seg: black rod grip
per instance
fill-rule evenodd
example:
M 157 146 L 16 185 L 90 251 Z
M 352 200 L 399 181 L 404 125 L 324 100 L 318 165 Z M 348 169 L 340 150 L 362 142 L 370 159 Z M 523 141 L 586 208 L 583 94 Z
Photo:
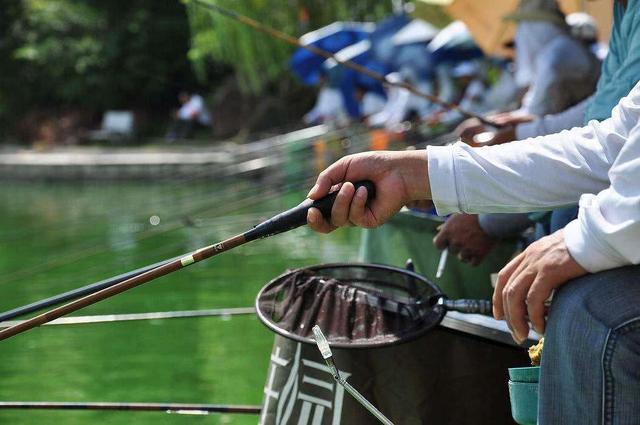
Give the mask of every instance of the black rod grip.
M 491 316 L 492 314 L 492 302 L 488 300 L 468 299 L 459 299 L 453 300 L 445 298 L 442 303 L 447 311 L 454 311 L 471 314 L 479 314 Z
M 308 199 L 292 209 L 283 212 L 259 224 L 252 229 L 244 233 L 244 236 L 247 241 L 263 238 L 288 231 L 306 224 L 307 222 L 307 213 L 310 207 L 318 208 L 327 221 L 331 216 L 331 211 L 337 195 L 337 190 L 318 200 L 312 201 Z M 361 181 L 354 183 L 356 190 L 361 187 L 366 187 L 368 200 L 375 198 L 375 185 L 370 181 Z

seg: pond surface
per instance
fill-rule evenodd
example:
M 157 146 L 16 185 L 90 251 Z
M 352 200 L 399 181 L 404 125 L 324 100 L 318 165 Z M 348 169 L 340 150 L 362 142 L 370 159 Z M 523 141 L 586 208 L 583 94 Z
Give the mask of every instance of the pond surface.
M 261 182 L 239 181 L 222 184 L 183 181 L 178 183 L 96 183 L 86 184 L 0 182 L 0 312 L 202 247 L 243 231 L 270 215 L 299 203 L 310 184 L 306 181 L 291 185 L 287 192 L 275 191 Z M 200 318 L 40 327 L 0 343 L 0 401 L 89 401 L 260 404 L 273 336 L 253 315 L 228 318 Z M 327 262 L 356 261 L 359 231 L 347 228 L 323 237 L 301 227 L 295 231 L 258 241 L 180 271 L 75 313 L 79 315 L 203 309 L 252 306 L 258 289 L 287 269 Z M 256 424 L 257 416 L 213 415 L 209 416 L 169 415 L 164 413 L 31 411 L 0 411 L 0 424 L 33 424 Z

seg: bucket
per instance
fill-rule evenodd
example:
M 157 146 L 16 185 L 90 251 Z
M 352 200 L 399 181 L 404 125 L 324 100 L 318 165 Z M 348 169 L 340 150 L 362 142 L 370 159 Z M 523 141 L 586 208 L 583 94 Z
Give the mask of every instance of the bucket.
M 439 313 L 432 322 L 428 316 L 423 324 L 427 329 L 408 327 L 389 335 L 383 332 L 362 341 L 358 339 L 332 345 L 333 357 L 341 375 L 395 424 L 419 425 L 425 423 L 468 425 L 485 425 L 511 422 L 507 388 L 503 385 L 508 365 L 523 361 L 521 350 L 434 325 L 441 319 Z M 338 278 L 342 281 L 357 277 L 359 281 L 376 282 L 376 287 L 391 285 L 395 290 L 404 285 L 427 298 L 440 290 L 424 278 L 406 270 L 381 265 L 341 264 L 316 266 L 289 271 L 273 280 L 259 293 L 256 304 L 260 320 L 276 334 L 265 385 L 260 425 L 306 424 L 331 425 L 347 424 L 374 425 L 380 423 L 336 383 L 313 341 L 308 338 L 305 330 L 317 322 L 325 331 L 348 325 L 337 320 L 346 309 L 327 308 L 327 315 L 318 314 L 314 320 L 303 320 L 315 307 L 302 309 L 287 326 L 289 316 L 284 315 L 274 320 L 271 305 L 289 298 L 273 297 L 272 290 L 300 272 L 322 272 L 323 278 Z M 391 305 L 386 305 L 385 315 L 376 317 L 391 324 L 394 318 L 388 315 Z M 329 304 L 335 305 L 333 298 L 325 297 L 326 303 L 315 305 L 320 313 Z M 369 306 L 378 305 L 376 298 L 372 296 L 366 299 Z M 360 317 L 368 314 L 362 310 Z
M 508 383 L 511 406 L 512 416 L 516 423 L 523 425 L 536 425 L 537 421 L 538 393 L 539 366 L 533 367 L 509 368 L 509 377 L 510 379 Z

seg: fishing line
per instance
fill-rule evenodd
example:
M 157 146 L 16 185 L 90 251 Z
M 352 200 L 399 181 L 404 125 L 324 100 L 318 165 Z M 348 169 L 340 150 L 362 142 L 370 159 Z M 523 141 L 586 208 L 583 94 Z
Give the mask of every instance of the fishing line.
M 123 207 L 116 206 L 102 212 L 88 216 L 84 215 L 82 219 L 66 221 L 64 226 L 65 232 L 72 228 L 80 233 L 85 229 L 94 225 L 88 220 L 119 215 L 119 211 L 123 211 Z M 173 205 L 182 204 L 193 199 L 199 199 L 204 196 L 199 193 L 194 194 L 188 193 L 181 197 L 168 198 L 165 200 L 158 197 L 155 201 L 148 204 L 145 208 L 162 210 L 165 204 L 170 203 Z M 0 242 L 10 242 L 19 239 L 29 238 L 34 235 L 42 233 L 54 228 L 58 228 L 58 223 L 51 223 L 53 224 L 37 226 L 37 228 L 21 232 L 13 232 L 8 236 L 0 238 Z M 193 184 L 194 181 L 201 179 L 211 179 L 210 173 L 206 171 L 205 170 L 185 178 L 176 180 L 172 179 L 175 182 L 173 186 L 175 190 L 179 190 L 188 183 Z M 252 149 L 252 153 L 263 152 L 273 152 L 274 143 L 264 143 L 259 141 L 252 143 L 262 145 L 256 149 Z M 353 132 L 346 136 L 331 133 L 329 136 L 325 132 L 320 138 L 328 137 L 331 142 L 339 143 L 339 140 L 331 140 L 337 138 L 342 139 L 345 137 L 356 137 L 364 133 L 354 134 Z M 229 191 L 227 185 L 207 195 L 210 196 L 218 196 L 219 193 Z M 287 143 L 287 135 L 283 135 L 278 143 L 278 145 Z M 235 163 L 227 164 L 221 169 L 237 166 L 243 159 Z M 273 156 L 282 156 L 286 157 L 286 153 L 280 152 L 276 152 Z M 265 186 L 271 184 L 263 179 L 259 186 Z M 171 186 L 167 185 L 166 190 L 171 193 L 172 191 Z M 174 213 L 179 214 L 188 215 L 188 212 Z M 310 148 L 314 142 L 307 142 Z M 236 178 L 233 174 L 229 177 Z
M 50 271 L 112 250 L 111 245 L 97 244 L 98 245 L 85 246 L 69 253 L 62 254 L 53 257 L 49 257 L 48 261 L 12 272 L 0 275 L 0 285 L 15 281 L 22 278 L 44 272 Z M 189 215 L 201 214 L 205 212 L 213 211 L 219 214 L 223 214 L 234 211 L 238 209 L 254 206 L 255 204 L 282 197 L 282 193 L 263 193 L 262 195 L 241 199 L 234 203 L 219 204 L 195 211 Z M 156 229 L 150 228 L 136 234 L 135 237 L 137 242 L 145 241 L 150 238 L 156 237 L 186 227 L 181 219 L 184 215 L 180 215 L 180 220 L 172 224 L 168 224 L 161 229 Z M 255 188 L 250 191 L 255 193 Z
M 173 260 L 160 266 L 141 274 L 34 317 L 14 326 L 0 330 L 0 340 L 6 339 L 83 308 L 126 291 L 204 260 L 248 243 L 255 240 L 262 239 L 297 228 L 306 224 L 308 210 L 313 207 L 319 209 L 323 216 L 328 219 L 331 215 L 331 210 L 338 193 L 334 192 L 316 201 L 306 200 L 296 207 L 277 215 L 245 232 L 211 245 L 204 247 L 192 252 L 177 260 Z M 375 186 L 370 181 L 354 183 L 356 187 L 365 187 L 367 195 L 370 199 L 375 197 Z
M 79 316 L 61 317 L 45 324 L 46 325 L 68 325 L 91 324 L 120 322 L 173 319 L 190 318 L 224 317 L 254 315 L 256 311 L 254 307 L 237 307 L 235 308 L 226 308 L 195 310 L 136 313 L 105 314 L 99 315 Z M 23 319 L 18 321 L 0 321 L 0 328 L 4 328 L 16 325 L 24 322 Z
M 263 407 L 256 405 L 193 404 L 181 403 L 132 403 L 124 402 L 120 403 L 108 402 L 76 402 L 32 401 L 6 401 L 0 403 L 0 409 L 4 410 L 9 409 L 46 410 L 73 410 L 128 411 L 161 412 L 169 414 L 187 414 L 206 415 L 212 413 L 240 414 L 259 415 Z

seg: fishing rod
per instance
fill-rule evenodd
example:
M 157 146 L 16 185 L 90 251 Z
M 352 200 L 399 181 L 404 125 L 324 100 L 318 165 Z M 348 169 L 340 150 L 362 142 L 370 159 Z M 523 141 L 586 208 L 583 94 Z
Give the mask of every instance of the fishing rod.
M 189 225 L 194 222 L 190 217 L 194 215 L 212 211 L 217 213 L 231 211 L 236 209 L 250 206 L 255 203 L 268 201 L 282 194 L 272 194 L 263 191 L 260 196 L 233 202 L 220 202 L 221 198 L 213 207 L 208 204 L 203 208 L 193 209 L 187 213 L 181 213 L 177 215 L 179 221 L 164 226 L 162 229 L 149 228 L 135 234 L 137 240 L 140 241 L 160 236 L 169 232 L 181 229 Z M 72 252 L 50 257 L 47 261 L 31 267 L 19 269 L 12 272 L 0 275 L 0 285 L 1 285 L 41 272 L 47 271 L 106 252 L 110 250 L 110 246 L 103 244 L 95 244 L 97 245 L 84 246 Z M 307 177 L 299 180 L 301 184 L 307 182 Z M 255 184 L 252 188 L 247 190 L 255 191 L 256 187 Z M 236 198 L 239 192 L 236 192 L 231 195 Z M 257 187 L 267 187 L 266 183 Z M 225 207 L 220 212 L 219 209 L 221 205 Z M 217 193 L 214 192 L 211 196 L 216 197 Z
M 340 65 L 344 66 L 369 77 L 385 85 L 404 89 L 419 97 L 423 98 L 448 110 L 454 110 L 469 118 L 475 118 L 485 125 L 496 128 L 501 128 L 502 126 L 480 115 L 464 109 L 457 104 L 443 100 L 435 96 L 425 92 L 408 83 L 403 81 L 397 82 L 388 80 L 384 75 L 369 69 L 350 60 L 341 59 L 334 54 L 328 51 L 312 45 L 303 44 L 300 40 L 288 34 L 273 28 L 267 26 L 251 18 L 215 4 L 199 0 L 190 0 L 190 2 L 201 7 L 218 13 L 221 15 L 246 25 L 258 31 L 285 42 L 292 45 L 299 47 L 324 58 L 333 60 Z
M 33 275 L 39 272 L 46 271 L 108 251 L 109 247 L 102 245 L 93 245 L 88 247 L 83 247 L 78 251 L 63 255 L 58 255 L 47 259 L 47 261 L 36 266 L 20 269 L 0 275 L 0 285 L 21 279 L 27 276 Z M 229 209 L 229 204 L 224 202 L 217 202 L 214 207 L 207 207 L 189 211 L 184 213 L 180 213 L 180 222 L 168 227 L 164 226 L 163 230 L 155 229 L 147 229 L 137 234 L 138 240 L 157 236 L 184 227 L 185 216 L 191 216 L 216 209 L 222 204 Z M 273 145 L 267 143 L 257 142 L 259 145 L 255 152 L 272 149 Z M 176 199 L 172 199 L 174 203 L 181 203 L 194 196 L 189 196 Z M 284 135 L 278 145 L 283 145 L 287 144 L 286 134 Z M 218 197 L 217 192 L 221 192 L 224 190 L 218 190 L 210 196 Z M 223 171 L 227 167 L 234 166 L 234 164 L 228 164 L 222 167 Z M 187 182 L 192 179 L 182 179 L 180 183 Z M 304 183 L 306 178 L 298 179 L 299 182 Z M 243 206 L 247 206 L 246 202 L 239 202 Z M 270 183 L 266 182 L 261 186 L 266 186 Z M 254 184 L 250 190 L 255 190 Z M 295 185 L 293 182 L 287 186 Z M 197 173 L 195 178 L 202 173 Z M 345 137 L 349 136 L 354 134 L 347 134 Z M 355 133 L 356 137 L 360 133 Z M 11 318 L 6 318 L 3 320 L 8 320 Z M 336 133 L 340 135 L 341 131 Z M 237 196 L 236 192 L 233 196 Z
M 71 300 L 88 295 L 135 277 L 182 257 L 181 255 L 168 260 L 163 261 L 131 271 L 72 290 L 23 306 L 9 310 L 0 314 L 0 322 L 6 321 L 50 307 Z
M 189 266 L 193 264 L 243 245 L 252 241 L 265 238 L 291 230 L 306 224 L 308 210 L 313 207 L 319 209 L 325 218 L 330 219 L 332 206 L 337 196 L 337 192 L 333 192 L 320 199 L 313 201 L 308 199 L 298 205 L 259 224 L 247 231 L 217 243 L 199 249 L 178 259 L 168 260 L 164 264 L 111 286 L 46 312 L 20 323 L 0 331 L 0 340 L 6 339 L 103 300 Z M 375 195 L 375 185 L 369 181 L 355 182 L 356 188 L 365 187 L 369 199 L 373 199 Z
M 261 414 L 262 406 L 254 405 L 192 404 L 180 403 L 126 403 L 104 402 L 58 402 L 46 401 L 42 402 L 26 401 L 6 401 L 0 403 L 0 410 L 9 409 L 52 410 L 80 410 L 125 411 L 162 412 L 172 414 L 180 414 L 207 415 L 211 413 L 243 414 L 256 415 Z
M 65 317 L 59 318 L 45 324 L 46 325 L 71 325 L 122 322 L 150 320 L 188 318 L 219 317 L 226 317 L 248 315 L 254 315 L 256 311 L 254 307 L 238 307 L 234 308 L 209 309 L 158 312 L 110 314 L 81 316 Z M 13 326 L 25 321 L 6 321 L 0 323 L 0 328 Z

